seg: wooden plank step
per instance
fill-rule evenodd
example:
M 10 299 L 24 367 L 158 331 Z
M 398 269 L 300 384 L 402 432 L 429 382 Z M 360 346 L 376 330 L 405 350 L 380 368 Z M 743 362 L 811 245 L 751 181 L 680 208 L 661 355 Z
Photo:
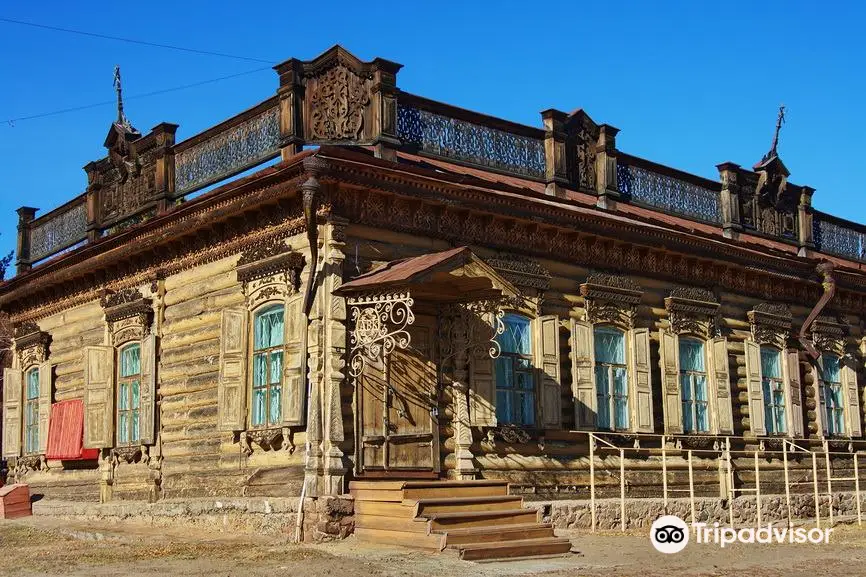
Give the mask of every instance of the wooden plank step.
M 493 496 L 499 496 L 508 495 L 508 489 L 507 485 L 479 485 L 471 486 L 452 486 L 430 487 L 407 488 L 402 491 L 403 499 L 412 499 L 414 500 L 432 498 L 446 498 L 450 497 L 459 498 Z
M 565 554 L 571 550 L 571 543 L 568 538 L 550 538 L 532 539 L 498 542 L 473 544 L 460 547 L 460 558 L 469 561 L 501 559 L 519 557 L 532 557 Z
M 398 519 L 393 517 L 369 515 L 360 515 L 356 513 L 354 517 L 356 529 L 361 528 L 377 529 L 406 532 L 410 532 L 419 535 L 425 535 L 430 533 L 429 521 L 422 519 Z
M 487 527 L 477 527 L 458 529 L 450 529 L 445 532 L 445 547 L 454 548 L 464 545 L 478 543 L 501 542 L 516 540 L 538 539 L 555 536 L 552 525 L 548 523 L 542 524 L 531 523 L 533 524 L 499 525 Z
M 359 489 L 351 489 L 350 493 L 356 501 L 374 501 L 397 502 L 403 501 L 404 497 L 402 490 Z
M 507 486 L 509 481 L 479 479 L 481 480 L 450 480 L 428 481 L 404 481 L 403 489 L 438 487 L 458 487 L 481 486 Z
M 404 519 L 410 519 L 415 517 L 415 507 L 412 505 L 405 505 L 401 502 L 362 501 L 355 501 L 355 514 L 387 516 Z
M 440 513 L 434 513 L 429 515 L 431 531 L 446 531 L 453 528 L 461 528 L 535 523 L 539 521 L 539 511 L 531 509 L 505 509 L 507 510 Z
M 402 490 L 406 481 L 400 481 L 351 481 L 349 485 L 350 492 L 356 489 L 394 490 Z
M 356 527 L 354 533 L 359 540 L 367 542 L 371 542 L 389 545 L 395 545 L 440 551 L 444 548 L 444 535 L 440 534 L 420 534 L 416 532 L 370 528 Z
M 523 500 L 520 496 L 500 495 L 492 496 L 445 498 L 434 498 L 414 500 L 404 500 L 402 504 L 409 505 L 415 504 L 415 516 L 427 516 L 432 513 L 467 511 L 487 511 L 513 509 L 522 509 Z

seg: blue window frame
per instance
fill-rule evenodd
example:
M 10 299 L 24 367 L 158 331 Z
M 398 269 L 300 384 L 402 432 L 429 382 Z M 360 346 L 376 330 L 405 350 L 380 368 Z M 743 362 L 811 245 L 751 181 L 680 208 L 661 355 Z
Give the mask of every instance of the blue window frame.
M 26 372 L 26 391 L 24 413 L 25 418 L 24 427 L 24 454 L 39 452 L 39 395 L 40 391 L 39 372 L 38 368 L 35 367 Z
M 531 426 L 535 424 L 535 388 L 532 365 L 532 345 L 530 320 L 524 316 L 510 313 L 505 315 L 503 319 L 505 329 L 504 333 L 495 337 L 501 348 L 500 355 L 495 361 L 496 395 L 496 408 L 498 423 Z
M 839 356 L 824 354 L 822 358 L 822 367 L 820 373 L 821 399 L 824 410 L 825 422 L 825 428 L 828 435 L 836 436 L 845 434 L 844 407 L 844 400 Z
M 141 343 L 132 343 L 121 347 L 119 354 L 118 395 L 118 418 L 117 439 L 119 445 L 132 445 L 140 443 L 140 396 L 141 374 Z
M 628 388 L 628 373 L 626 364 L 625 333 L 619 329 L 603 326 L 594 328 L 595 375 L 597 402 L 597 426 L 601 429 L 626 430 L 630 428 Z
M 253 427 L 266 427 L 282 424 L 281 396 L 284 348 L 284 307 L 280 305 L 271 305 L 254 314 L 252 400 L 251 423 Z
M 777 349 L 766 347 L 761 347 L 761 368 L 766 430 L 768 434 L 785 434 L 787 430 L 785 410 L 785 395 L 784 382 L 782 376 L 782 360 L 781 352 Z
M 700 340 L 688 338 L 679 338 L 680 381 L 682 402 L 683 428 L 685 432 L 709 432 L 707 377 L 705 361 L 704 343 Z

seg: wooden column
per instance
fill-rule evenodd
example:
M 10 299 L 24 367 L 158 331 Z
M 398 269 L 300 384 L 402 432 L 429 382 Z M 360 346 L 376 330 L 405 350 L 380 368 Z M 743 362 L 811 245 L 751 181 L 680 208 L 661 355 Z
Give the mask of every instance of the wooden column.
M 302 108 L 305 90 L 302 80 L 303 63 L 296 59 L 291 59 L 274 67 L 278 74 L 280 84 L 278 89 L 281 160 L 285 160 L 293 156 L 302 150 L 304 142 L 302 115 Z
M 812 187 L 802 186 L 798 207 L 798 234 L 799 256 L 807 256 L 807 250 L 814 249 L 813 218 L 812 197 L 815 191 Z
M 175 135 L 178 125 L 167 123 L 161 123 L 152 128 L 152 133 L 156 140 L 155 155 L 156 159 L 155 176 L 155 191 L 153 199 L 157 201 L 157 209 L 159 213 L 164 212 L 170 205 L 174 197 L 175 185 L 175 172 L 173 147 L 175 143 Z
M 396 151 L 400 144 L 397 132 L 397 92 L 396 75 L 402 65 L 377 57 L 373 62 L 372 110 L 373 122 L 373 140 L 375 156 L 392 161 L 396 160 Z
M 19 274 L 30 270 L 32 265 L 31 258 L 31 223 L 35 218 L 35 214 L 38 208 L 24 206 L 17 209 L 17 213 L 19 217 L 18 228 L 17 246 L 16 273 Z
M 545 151 L 545 170 L 546 194 L 551 196 L 560 197 L 565 197 L 565 188 L 568 183 L 568 173 L 566 159 L 566 144 L 567 134 L 565 124 L 568 117 L 565 113 L 554 109 L 548 109 L 541 113 L 545 131 L 544 147 Z
M 620 195 L 618 187 L 617 174 L 616 144 L 615 139 L 619 129 L 603 123 L 599 128 L 599 136 L 596 149 L 596 181 L 598 198 L 597 205 L 601 208 L 608 208 L 610 201 L 618 199 Z
M 738 174 L 741 170 L 740 166 L 731 162 L 727 162 L 717 165 L 720 175 L 722 186 L 720 200 L 721 204 L 723 235 L 728 238 L 733 238 L 737 232 L 742 231 L 742 222 L 740 212 L 740 206 L 738 180 Z

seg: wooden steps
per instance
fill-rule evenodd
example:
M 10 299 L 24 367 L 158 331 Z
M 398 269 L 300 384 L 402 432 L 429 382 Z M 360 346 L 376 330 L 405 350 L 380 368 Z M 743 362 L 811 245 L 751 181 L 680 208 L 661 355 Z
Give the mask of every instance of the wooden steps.
M 539 523 L 539 511 L 524 508 L 522 498 L 509 494 L 507 482 L 487 480 L 468 481 L 352 481 L 349 489 L 355 499 L 355 534 L 359 540 L 418 548 L 432 551 L 455 550 L 461 559 L 479 561 L 561 555 L 571 551 L 570 540 L 555 537 L 552 525 Z

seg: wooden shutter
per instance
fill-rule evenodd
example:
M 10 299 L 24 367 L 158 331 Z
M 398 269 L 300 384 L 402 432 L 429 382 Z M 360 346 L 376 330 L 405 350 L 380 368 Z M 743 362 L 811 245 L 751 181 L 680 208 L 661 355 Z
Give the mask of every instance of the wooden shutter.
M 38 418 L 38 430 L 39 452 L 44 455 L 47 452 L 53 385 L 51 362 L 44 362 L 39 365 L 38 371 L 39 377 Z
M 789 349 L 783 352 L 787 380 L 786 395 L 788 402 L 788 411 L 789 435 L 795 438 L 803 438 L 804 434 L 803 427 L 803 414 L 799 357 L 799 352 L 793 349 Z
M 237 308 L 235 309 L 223 309 L 221 317 L 221 327 L 218 396 L 218 427 L 220 431 L 240 431 L 246 428 L 246 405 L 247 391 L 246 382 L 247 356 L 246 351 L 248 310 Z
M 846 404 L 846 422 L 849 436 L 858 437 L 862 435 L 860 402 L 856 369 L 854 363 L 847 356 L 843 358 L 843 364 L 841 368 L 841 378 Z
M 155 443 L 156 417 L 156 382 L 158 345 L 156 336 L 150 333 L 141 340 L 141 368 L 139 428 L 141 445 L 151 445 Z
M 84 448 L 107 448 L 113 446 L 114 400 L 113 392 L 115 351 L 113 347 L 103 346 L 85 347 L 84 360 L 84 374 L 85 382 L 84 403 L 85 407 L 84 440 Z
M 20 370 L 7 368 L 4 369 L 3 396 L 3 457 L 18 457 L 21 451 L 23 375 Z
M 559 320 L 556 315 L 545 315 L 533 320 L 533 329 L 534 341 L 533 345 L 534 359 L 538 381 L 537 389 L 540 399 L 541 426 L 547 428 L 562 428 L 562 419 L 560 353 Z
M 596 427 L 597 401 L 594 373 L 594 345 L 593 328 L 590 323 L 572 319 L 571 330 L 572 389 L 575 410 L 575 428 L 592 429 Z
M 645 328 L 631 329 L 631 344 L 629 374 L 632 385 L 631 398 L 630 403 L 632 408 L 633 422 L 633 427 L 636 432 L 653 432 L 653 415 L 650 366 L 649 329 Z
M 298 293 L 291 296 L 286 304 L 284 324 L 285 328 L 285 353 L 282 387 L 282 421 L 284 426 L 302 426 L 305 421 L 305 380 L 304 376 L 306 365 L 303 358 L 303 339 L 307 329 L 302 309 L 302 294 Z
M 718 434 L 733 435 L 733 422 L 727 341 L 726 337 L 717 337 L 709 341 L 710 349 L 709 374 L 716 397 L 716 404 L 715 409 L 716 417 L 714 427 Z
M 665 329 L 659 329 L 660 353 L 660 365 L 662 377 L 663 403 L 663 411 L 665 432 L 674 434 L 683 433 L 682 398 L 681 394 L 680 379 L 679 338 L 677 334 Z
M 495 385 L 494 362 L 485 349 L 471 356 L 469 365 L 470 371 L 470 423 L 475 426 L 497 426 L 495 395 L 496 397 Z
M 753 434 L 757 436 L 762 436 L 766 435 L 764 412 L 764 403 L 762 385 L 760 346 L 750 339 L 746 339 L 744 343 L 749 411 L 750 427 Z

